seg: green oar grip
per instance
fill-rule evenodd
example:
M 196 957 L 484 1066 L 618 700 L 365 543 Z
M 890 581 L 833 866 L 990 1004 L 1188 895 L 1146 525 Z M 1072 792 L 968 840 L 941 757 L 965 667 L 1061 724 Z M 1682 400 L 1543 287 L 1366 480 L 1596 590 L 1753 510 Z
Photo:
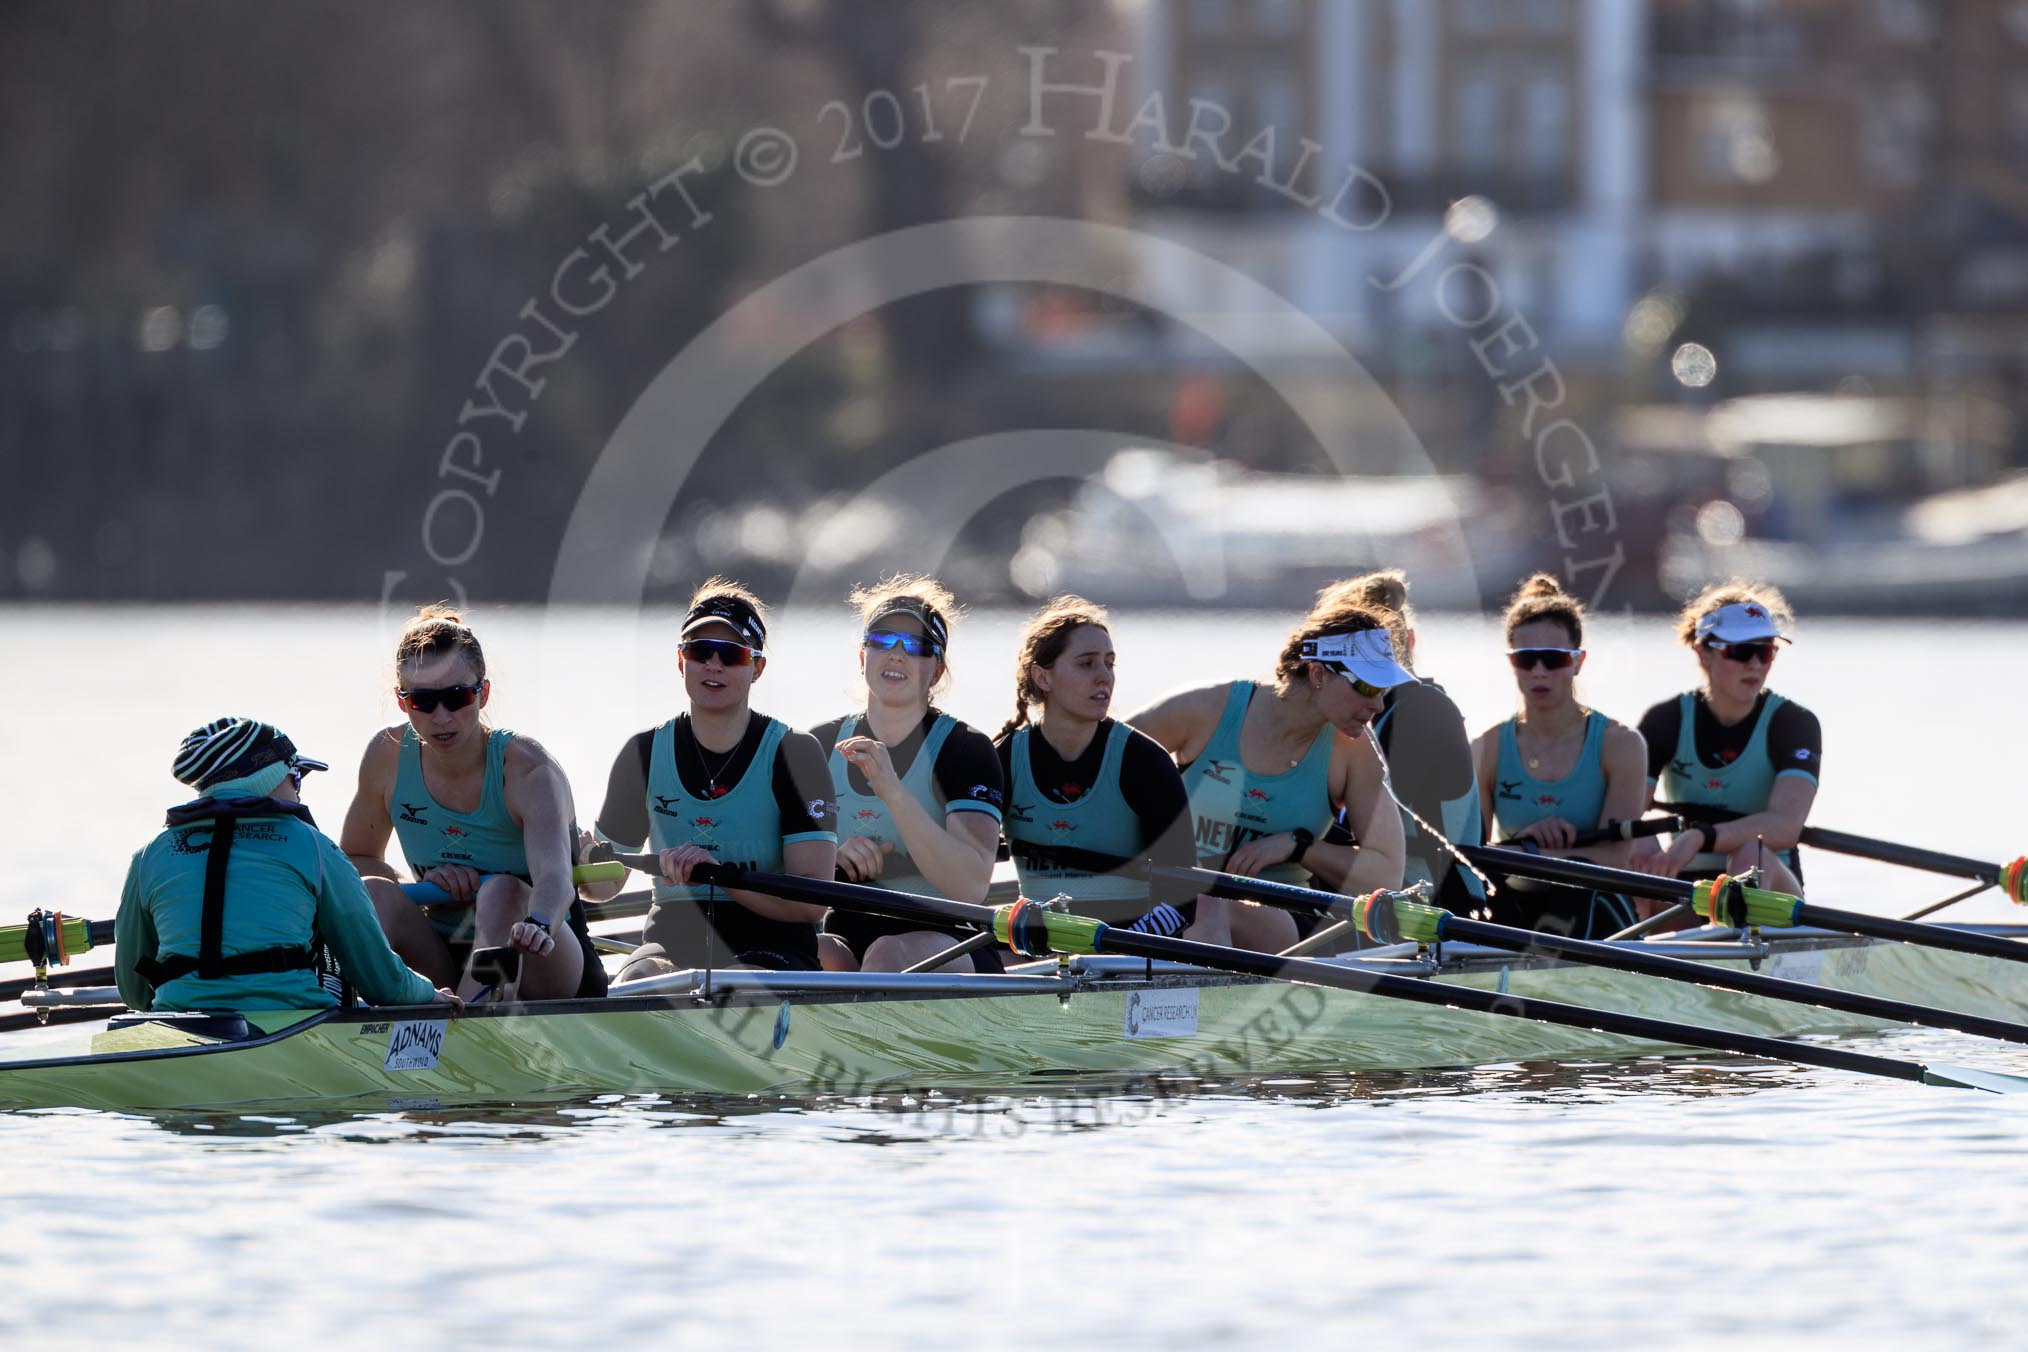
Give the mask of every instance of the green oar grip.
M 1444 925 L 1450 914 L 1447 910 L 1420 901 L 1411 894 L 1382 889 L 1356 899 L 1351 907 L 1359 932 L 1377 943 L 1388 944 L 1411 941 L 1421 944 L 1433 944 L 1442 941 Z
M 1087 955 L 1099 953 L 1102 937 L 1108 927 L 1104 921 L 1054 911 L 1027 898 L 1018 898 L 1015 902 L 995 908 L 992 923 L 993 937 L 1016 952 L 1029 957 L 1046 957 L 1053 953 Z
M 1778 891 L 1747 887 L 1735 878 L 1721 875 L 1713 879 L 1699 881 L 1693 884 L 1691 903 L 1693 909 L 1700 917 L 1737 928 L 1754 927 L 1789 928 L 1797 925 L 1801 899 Z
M 86 952 L 94 946 L 89 920 L 38 911 L 32 915 L 30 924 L 0 928 L 0 962 L 34 961 L 39 967 L 52 962 L 66 966 L 71 955 Z

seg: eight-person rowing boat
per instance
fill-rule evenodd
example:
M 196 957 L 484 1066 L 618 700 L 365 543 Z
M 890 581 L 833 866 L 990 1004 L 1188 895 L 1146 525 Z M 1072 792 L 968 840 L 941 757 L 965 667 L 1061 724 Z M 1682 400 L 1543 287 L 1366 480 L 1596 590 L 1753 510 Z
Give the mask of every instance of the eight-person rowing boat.
M 1992 866 L 1806 827 L 1822 740 L 1814 715 L 1765 690 L 1766 669 L 1793 621 L 1773 591 L 1735 583 L 1700 595 L 1680 622 L 1705 684 L 1648 712 L 1638 732 L 1578 703 L 1583 611 L 1550 577 L 1531 578 L 1509 607 L 1504 630 L 1522 707 L 1466 751 L 1456 705 L 1411 670 L 1415 633 L 1398 572 L 1328 587 L 1282 648 L 1273 685 L 1241 680 L 1188 689 L 1119 724 L 1109 717 L 1115 656 L 1105 612 L 1075 597 L 1050 603 L 1029 623 L 1016 664 L 1017 710 L 997 746 L 935 708 L 958 607 L 934 579 L 903 576 L 857 593 L 866 707 L 805 735 L 750 709 L 749 692 L 766 667 L 764 607 L 744 586 L 714 578 L 692 599 L 678 655 L 690 708 L 621 749 L 594 836 L 576 831 L 569 783 L 539 745 L 483 721 L 490 688 L 478 640 L 455 612 L 425 610 L 402 636 L 395 683 L 408 723 L 371 739 L 339 853 L 294 797 L 308 761 L 266 724 L 218 719 L 185 739 L 175 776 L 201 793 L 134 862 L 116 926 L 43 914 L 0 934 L 0 961 L 30 960 L 36 977 L 6 985 L 42 1020 L 131 1007 L 102 1029 L 35 1031 L 0 1049 L 0 1106 L 167 1107 L 309 1099 L 485 1099 L 622 1090 L 819 1093 L 902 1085 L 998 1086 L 1065 1072 L 1205 1075 L 1406 1068 L 1695 1047 L 2008 1092 L 2028 1081 L 1776 1038 L 1919 1023 L 2028 1043 L 2028 948 L 2013 931 L 1888 921 L 1801 900 L 1799 840 L 1967 875 L 2028 901 L 2028 861 Z M 111 940 L 119 991 L 50 989 L 48 968 Z M 592 925 L 647 913 L 639 945 L 592 937 Z M 1019 896 L 990 883 L 997 836 L 1011 853 Z M 624 866 L 653 874 L 652 892 L 612 897 Z M 381 859 L 390 835 L 400 838 L 412 883 Z M 1700 929 L 1635 938 L 1694 910 Z M 1517 848 L 1486 848 L 1486 821 Z M 1648 806 L 1684 814 L 1641 825 Z

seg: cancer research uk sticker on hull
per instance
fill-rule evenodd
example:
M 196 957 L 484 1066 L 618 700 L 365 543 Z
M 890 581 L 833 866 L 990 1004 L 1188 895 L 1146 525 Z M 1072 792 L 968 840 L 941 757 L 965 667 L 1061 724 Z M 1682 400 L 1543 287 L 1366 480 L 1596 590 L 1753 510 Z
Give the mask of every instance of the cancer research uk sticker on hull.
M 1195 987 L 1181 989 L 1132 992 L 1128 995 L 1124 1021 L 1124 1036 L 1129 1040 L 1164 1037 L 1192 1037 L 1198 1032 L 1198 991 Z
M 392 1071 L 423 1070 L 436 1067 L 441 1054 L 447 1025 L 444 1021 L 428 1020 L 406 1020 L 393 1023 L 383 1070 Z

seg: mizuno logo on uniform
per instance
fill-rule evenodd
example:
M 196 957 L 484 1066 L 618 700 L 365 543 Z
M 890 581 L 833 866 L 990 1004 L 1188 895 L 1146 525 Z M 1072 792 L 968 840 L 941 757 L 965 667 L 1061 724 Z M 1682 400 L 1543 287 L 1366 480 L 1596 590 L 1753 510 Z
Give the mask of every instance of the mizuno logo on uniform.
M 678 802 L 678 798 L 653 795 L 656 805 L 653 810 L 656 814 L 674 817 L 680 816 L 680 810 L 673 806 Z
M 1519 801 L 1518 789 L 1523 781 L 1497 781 L 1498 787 L 1497 797 L 1504 800 Z
M 1678 777 L 1689 778 L 1693 772 L 1692 768 L 1686 760 L 1678 758 L 1669 761 L 1669 771 Z
M 1231 782 L 1227 774 L 1232 767 L 1229 763 L 1215 760 L 1205 762 L 1205 777 L 1211 781 L 1227 785 Z
M 419 805 L 403 802 L 400 820 L 414 824 L 423 825 L 429 824 L 425 817 L 421 815 L 427 808 L 428 804 Z

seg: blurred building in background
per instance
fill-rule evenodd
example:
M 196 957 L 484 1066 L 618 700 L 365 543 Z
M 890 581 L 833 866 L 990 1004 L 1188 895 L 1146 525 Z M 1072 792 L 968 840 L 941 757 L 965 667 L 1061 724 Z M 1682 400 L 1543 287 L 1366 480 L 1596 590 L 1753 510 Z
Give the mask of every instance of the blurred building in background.
M 1808 605 L 2019 609 L 2028 581 L 2028 0 L 1008 0 L 990 5 L 766 0 L 710 8 L 473 3 L 374 11 L 323 1 L 282 9 L 21 3 L 0 14 L 0 467 L 0 597 L 378 596 L 393 574 L 427 575 L 418 526 L 477 378 L 531 296 L 655 179 L 688 162 L 717 222 L 660 256 L 581 332 L 485 469 L 502 474 L 460 585 L 495 599 L 539 599 L 577 486 L 637 394 L 684 345 L 770 281 L 832 248 L 907 226 L 962 217 L 1045 215 L 1128 227 L 1113 293 L 1012 285 L 965 287 L 882 307 L 798 353 L 719 431 L 652 552 L 652 585 L 675 593 L 706 571 L 843 580 L 908 543 L 913 462 L 1015 428 L 1110 429 L 1118 445 L 936 509 L 968 515 L 940 566 L 982 601 L 1074 585 L 1127 600 L 1293 605 L 1321 575 L 1394 561 L 1436 577 L 1424 600 L 1466 606 L 1499 596 L 1529 567 L 1581 568 L 1618 603 L 1658 606 L 1717 571 L 1768 574 Z M 745 130 L 785 127 L 803 149 L 794 179 L 761 193 L 739 171 Z M 1037 136 L 1034 81 L 1093 84 L 1117 73 L 1116 138 L 1081 135 L 1094 100 L 1059 95 Z M 1357 359 L 1359 382 L 1319 363 L 1289 303 Z M 1201 550 L 1134 574 L 1136 533 Z M 849 547 L 807 548 L 834 521 L 856 523 Z M 743 312 L 744 340 L 764 345 L 770 319 Z

